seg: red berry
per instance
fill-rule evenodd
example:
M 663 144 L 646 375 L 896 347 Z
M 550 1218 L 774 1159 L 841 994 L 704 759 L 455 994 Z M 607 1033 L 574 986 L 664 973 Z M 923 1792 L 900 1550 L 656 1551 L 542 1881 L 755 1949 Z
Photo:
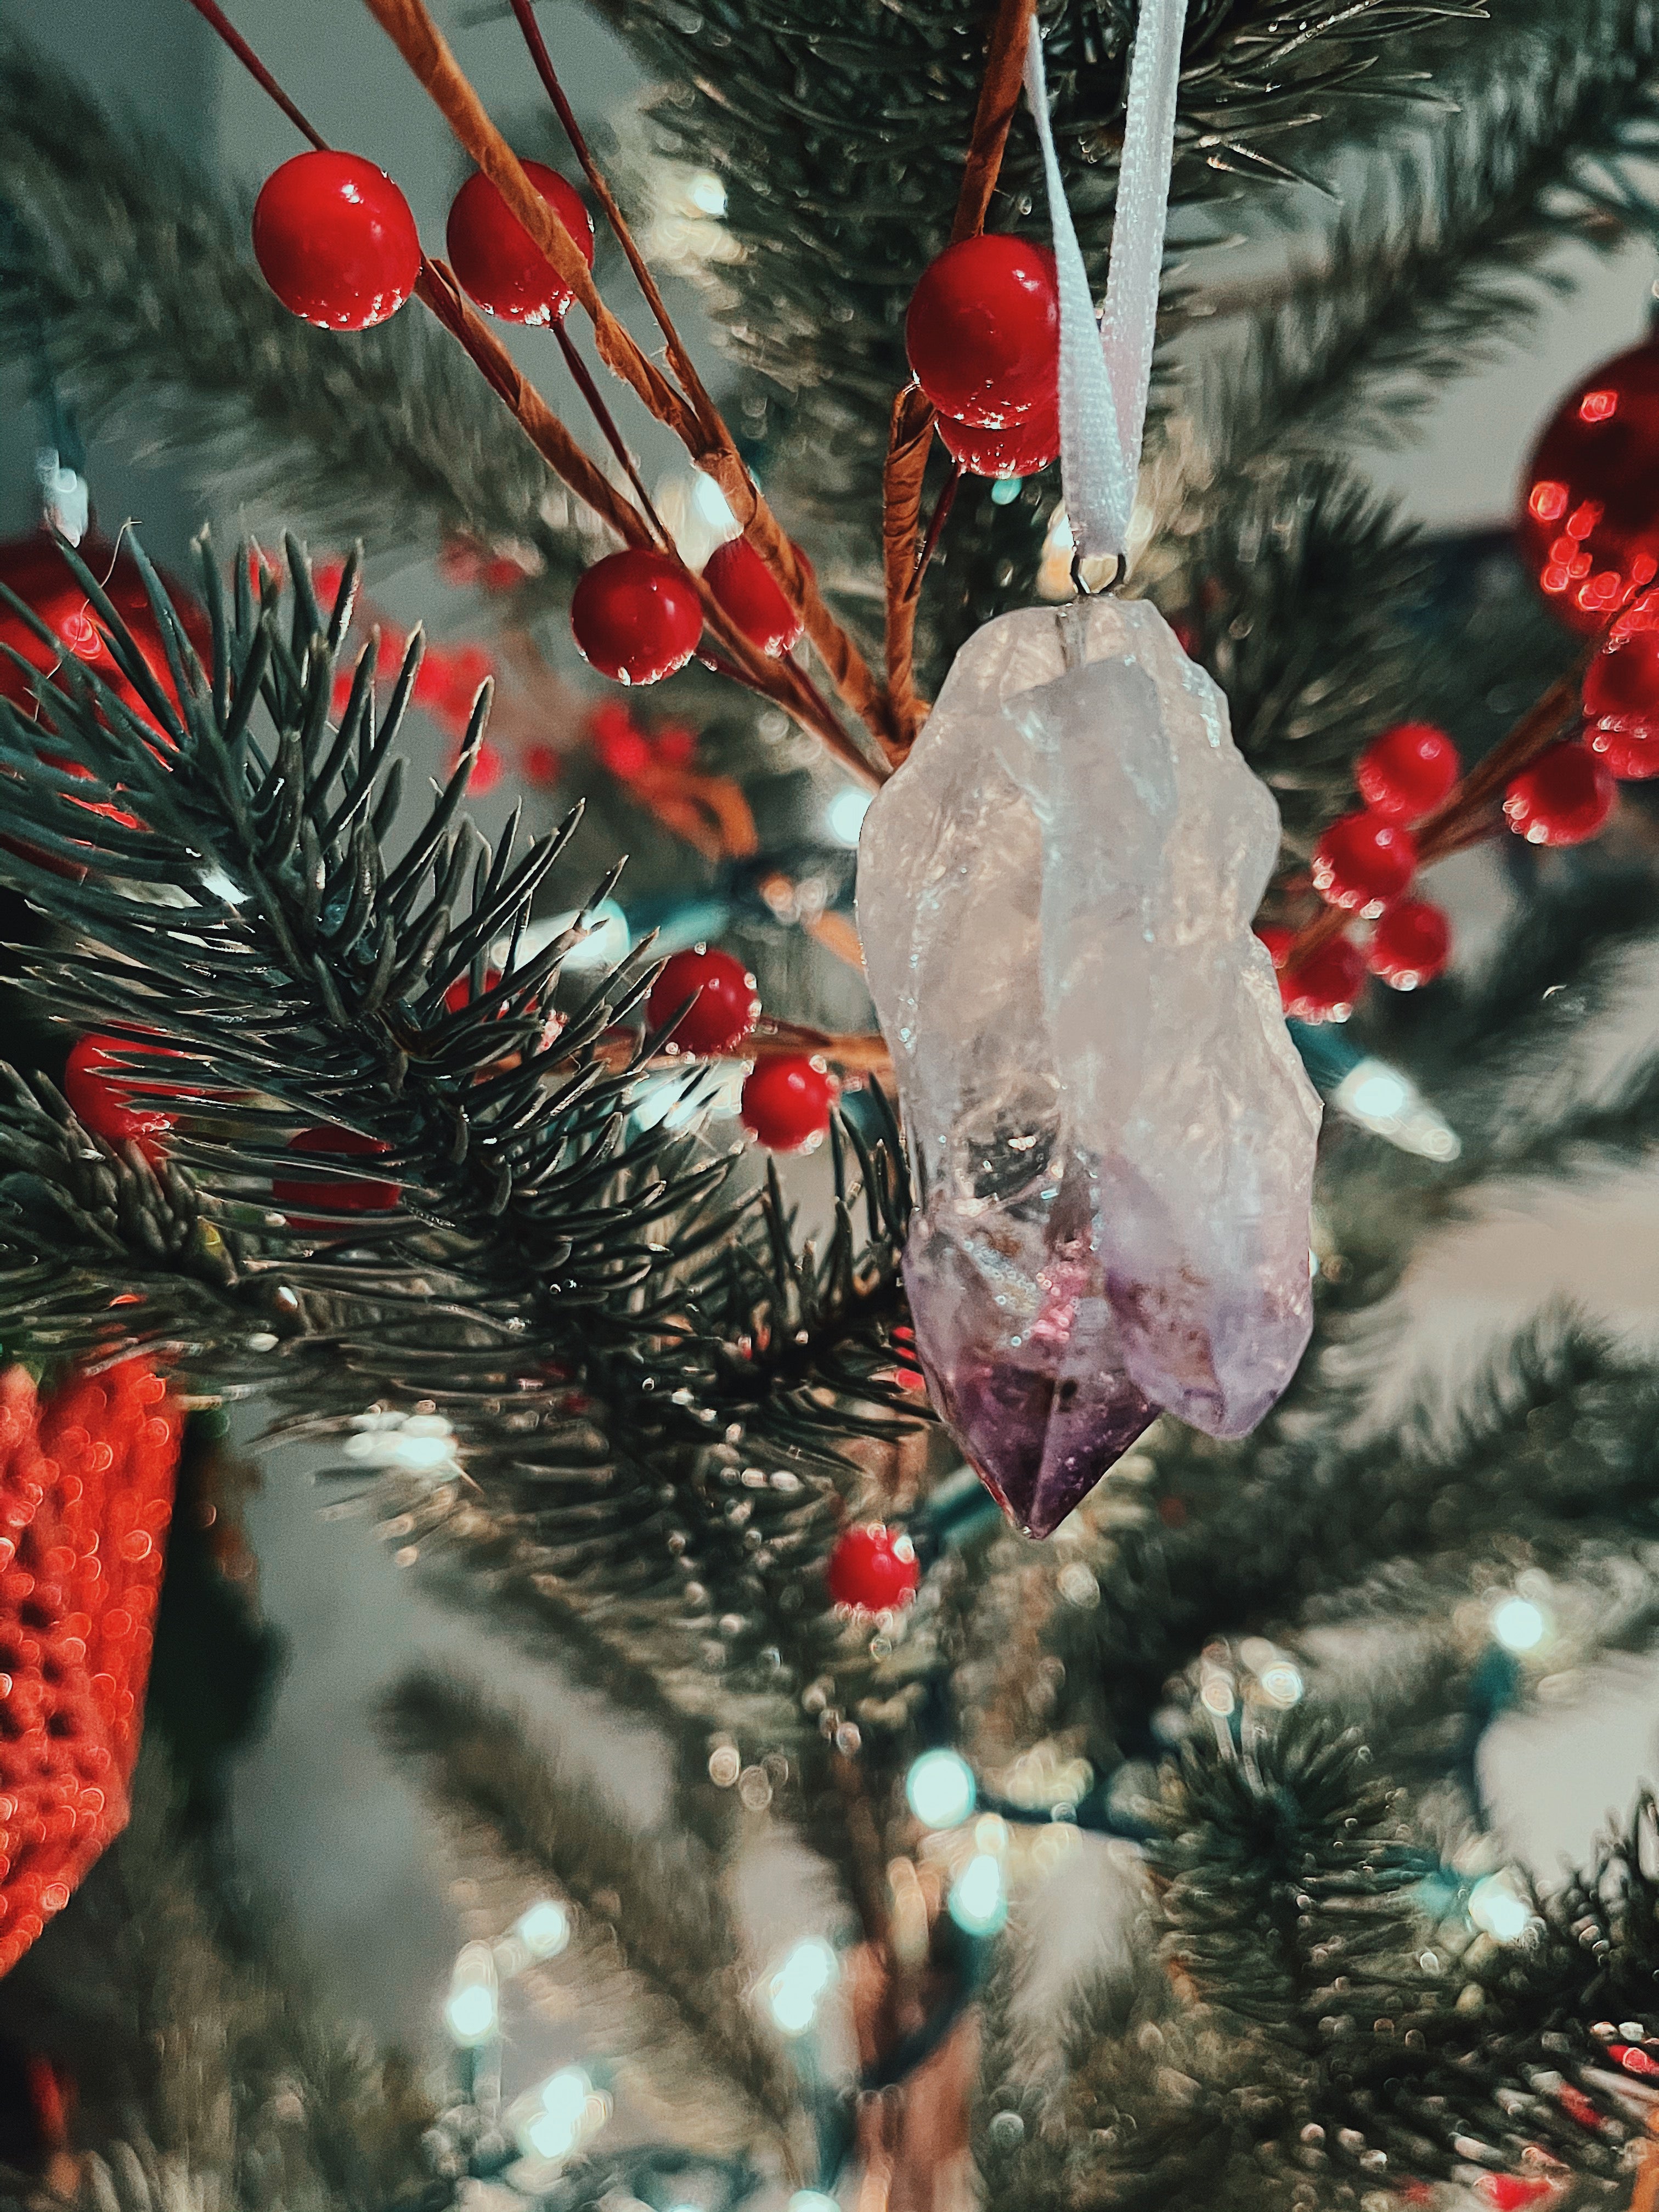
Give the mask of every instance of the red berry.
M 700 945 L 672 956 L 653 987 L 648 1003 L 648 1018 L 653 1027 L 663 1027 L 695 994 L 695 1003 L 689 1006 L 672 1031 L 672 1043 L 682 1052 L 708 1056 L 733 1053 L 750 1034 L 761 1008 L 753 977 L 733 955 Z
M 303 1219 L 294 1209 L 313 1206 L 336 1212 L 386 1212 L 396 1207 L 400 1194 L 397 1184 L 382 1180 L 332 1179 L 303 1181 L 278 1178 L 272 1182 L 275 1204 L 288 1213 L 294 1226 L 320 1230 L 331 1224 Z M 318 1126 L 301 1130 L 289 1144 L 289 1152 L 338 1159 L 386 1154 L 390 1148 L 382 1141 L 338 1127 Z
M 623 683 L 644 684 L 658 681 L 685 665 L 694 654 L 702 629 L 702 608 L 694 582 L 678 560 L 651 549 L 630 548 L 605 557 L 584 572 L 573 597 L 571 619 L 575 641 L 586 659 L 603 674 Z
M 1394 988 L 1408 992 L 1432 980 L 1444 969 L 1449 957 L 1451 938 L 1449 920 L 1442 909 L 1427 901 L 1407 899 L 1393 905 L 1377 921 L 1364 957 L 1370 970 Z
M 1553 2194 L 1557 2185 L 1545 2178 L 1490 2173 L 1481 2176 L 1477 2185 L 1478 2191 L 1497 2212 L 1520 2212 Z
M 1594 656 L 1585 674 L 1583 696 L 1585 716 L 1603 728 L 1627 734 L 1659 734 L 1659 627 L 1644 605 L 1642 620 L 1621 619 L 1606 646 Z
M 939 433 L 948 452 L 971 474 L 989 478 L 1021 478 L 1032 476 L 1051 465 L 1059 455 L 1060 442 L 1057 401 L 1052 407 L 1038 406 L 1029 417 L 1002 428 L 979 428 L 941 416 L 938 422 Z
M 1616 786 L 1608 764 L 1586 745 L 1576 742 L 1556 744 L 1542 753 L 1508 785 L 1503 805 L 1510 829 L 1530 842 L 1554 847 L 1576 845 L 1595 836 L 1608 819 L 1616 799 Z
M 1369 809 L 1388 820 L 1407 824 L 1419 821 L 1449 797 L 1461 777 L 1462 763 L 1452 739 L 1435 726 L 1424 722 L 1402 722 L 1384 732 L 1361 756 L 1356 771 L 1356 784 Z
M 1295 932 L 1281 925 L 1256 925 L 1254 933 L 1269 952 L 1275 970 L 1281 970 L 1285 966 L 1290 946 L 1294 940 Z
M 1591 750 L 1604 761 L 1611 775 L 1619 781 L 1644 781 L 1659 775 L 1659 717 L 1650 729 L 1620 731 L 1594 726 L 1585 732 L 1585 740 Z
M 1417 870 L 1417 848 L 1408 830 L 1367 811 L 1341 817 L 1324 832 L 1315 848 L 1311 868 L 1315 888 L 1332 905 L 1371 917 L 1406 890 Z
M 161 1158 L 161 1139 L 174 1126 L 175 1114 L 157 1106 L 135 1100 L 135 1091 L 159 1091 L 184 1097 L 191 1089 L 188 1084 L 158 1084 L 137 1073 L 137 1064 L 146 1057 L 183 1057 L 176 1049 L 91 1032 L 76 1041 L 67 1057 L 63 1093 L 82 1127 L 118 1147 L 134 1141 L 152 1164 Z
M 453 1012 L 463 1011 L 471 1001 L 471 977 L 470 973 L 458 977 L 447 988 L 444 996 L 445 1008 Z M 501 970 L 494 966 L 485 968 L 484 989 L 486 994 L 494 990 L 502 979 Z
M 812 1148 L 828 1128 L 838 1085 L 817 1056 L 769 1056 L 758 1061 L 742 1087 L 740 1119 L 758 1141 L 772 1151 L 795 1151 Z
M 1006 234 L 985 234 L 959 241 L 938 257 L 924 272 L 912 297 L 906 318 L 906 345 L 912 368 L 925 393 L 940 412 L 974 427 L 999 428 L 1036 412 L 1054 393 L 1058 377 L 1059 310 L 1054 258 L 1050 248 Z
M 829 1595 L 834 1603 L 873 1613 L 890 1610 L 909 1602 L 920 1583 L 920 1568 L 910 1538 L 878 1523 L 846 1529 L 832 1548 L 826 1568 Z
M 546 787 L 556 783 L 562 771 L 562 757 L 557 748 L 544 740 L 537 740 L 526 745 L 521 756 L 521 770 L 524 780 L 533 787 Z
M 710 556 L 702 573 L 717 602 L 741 633 L 764 654 L 775 657 L 790 651 L 802 634 L 802 623 L 763 561 L 744 538 L 737 538 L 723 544 Z
M 294 156 L 271 173 L 258 195 L 252 218 L 253 250 L 261 271 L 276 296 L 295 315 L 327 329 L 356 331 L 379 325 L 400 308 L 415 288 L 421 264 L 420 244 L 413 216 L 398 186 L 374 163 L 356 155 L 319 149 Z
M 488 313 L 515 323 L 545 325 L 563 318 L 574 295 L 487 176 L 477 171 L 459 191 L 449 214 L 446 234 L 448 256 L 463 290 Z M 591 270 L 594 258 L 594 231 L 589 214 L 574 188 L 554 169 L 538 161 L 525 160 L 520 163 L 532 185 L 560 219 Z
M 633 781 L 646 772 L 651 763 L 650 748 L 643 732 L 636 726 L 625 706 L 613 702 L 598 706 L 589 719 L 590 740 L 596 757 L 609 773 L 625 781 Z
M 684 724 L 671 723 L 663 726 L 656 732 L 653 743 L 656 759 L 661 766 L 676 769 L 690 768 L 695 759 L 697 744 L 696 733 Z
M 1279 982 L 1285 1016 L 1305 1022 L 1346 1022 L 1365 987 L 1367 971 L 1361 954 L 1346 938 L 1338 938 L 1281 968 Z

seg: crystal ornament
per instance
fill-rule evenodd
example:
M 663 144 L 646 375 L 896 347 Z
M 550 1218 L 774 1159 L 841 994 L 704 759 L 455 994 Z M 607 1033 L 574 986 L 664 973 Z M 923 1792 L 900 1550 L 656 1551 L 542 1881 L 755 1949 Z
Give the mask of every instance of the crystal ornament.
M 1099 598 L 1006 615 L 981 629 L 961 652 L 911 754 L 870 806 L 861 838 L 857 910 L 869 981 L 895 1064 L 918 1200 L 903 1265 L 921 1359 L 942 1417 L 1016 1525 L 1032 1535 L 1049 1534 L 1164 1408 L 1216 1437 L 1239 1437 L 1261 1419 L 1290 1381 L 1310 1334 L 1310 1197 L 1321 1107 L 1285 1030 L 1270 956 L 1249 926 L 1279 849 L 1278 810 L 1231 744 L 1224 697 L 1149 603 Z

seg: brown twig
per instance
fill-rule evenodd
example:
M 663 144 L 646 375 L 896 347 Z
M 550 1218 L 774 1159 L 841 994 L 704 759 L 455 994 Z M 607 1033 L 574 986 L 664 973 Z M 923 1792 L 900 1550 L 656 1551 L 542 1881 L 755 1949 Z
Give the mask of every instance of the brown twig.
M 507 207 L 566 283 L 592 323 L 599 356 L 681 441 L 697 465 L 715 480 L 743 531 L 799 617 L 844 702 L 866 723 L 890 760 L 900 752 L 889 703 L 853 641 L 829 611 L 807 568 L 776 521 L 718 413 L 705 425 L 697 409 L 670 384 L 600 299 L 586 262 L 556 214 L 533 187 L 457 62 L 422 0 L 364 0 L 447 119 L 460 144 L 501 193 Z
M 914 686 L 915 633 L 925 556 L 918 557 L 922 489 L 936 411 L 914 384 L 896 399 L 883 481 L 883 526 L 887 688 L 893 719 L 908 751 L 928 709 Z M 1020 91 L 1033 0 L 998 0 L 951 237 L 952 245 L 981 233 L 1000 172 Z

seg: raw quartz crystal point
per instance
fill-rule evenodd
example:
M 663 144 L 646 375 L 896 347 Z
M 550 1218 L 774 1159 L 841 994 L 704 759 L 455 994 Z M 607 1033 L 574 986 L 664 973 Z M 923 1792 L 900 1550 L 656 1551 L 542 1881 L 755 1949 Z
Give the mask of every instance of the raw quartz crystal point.
M 1231 744 L 1224 699 L 1148 602 L 1097 598 L 1008 615 L 982 628 L 962 650 L 912 753 L 870 807 L 861 836 L 857 909 L 868 978 L 895 1064 L 918 1200 L 903 1265 L 920 1353 L 938 1410 L 1016 1525 L 1039 1537 L 1051 1532 L 1164 1408 L 1216 1437 L 1239 1437 L 1257 1423 L 1290 1382 L 1311 1331 L 1309 1210 L 1320 1105 L 1286 1031 L 1271 961 L 1249 927 L 1279 849 L 1278 809 Z

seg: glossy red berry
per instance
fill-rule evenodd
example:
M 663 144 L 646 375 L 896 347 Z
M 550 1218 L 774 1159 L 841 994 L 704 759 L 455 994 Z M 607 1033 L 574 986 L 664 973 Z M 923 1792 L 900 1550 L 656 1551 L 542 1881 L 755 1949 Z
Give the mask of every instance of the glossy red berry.
M 1412 721 L 1399 724 L 1384 732 L 1361 756 L 1356 771 L 1356 785 L 1369 810 L 1390 821 L 1408 824 L 1418 822 L 1443 803 L 1455 787 L 1462 772 L 1460 757 L 1450 738 L 1432 724 Z
M 1389 908 L 1377 921 L 1364 957 L 1370 971 L 1396 990 L 1410 991 L 1427 983 L 1442 973 L 1450 957 L 1451 934 L 1449 919 L 1441 908 L 1427 901 L 1407 899 Z
M 1497 2212 L 1527 2212 L 1527 2209 L 1540 2204 L 1557 2192 L 1558 2184 L 1547 2177 L 1487 2173 L 1479 2178 L 1476 2192 Z
M 653 1028 L 665 1025 L 688 1000 L 696 998 L 673 1028 L 671 1043 L 679 1050 L 702 1056 L 734 1053 L 750 1035 L 761 1009 L 753 976 L 734 955 L 699 945 L 671 957 L 653 987 L 648 1003 L 648 1018 Z
M 1000 428 L 979 428 L 941 416 L 937 421 L 940 437 L 948 452 L 971 474 L 989 478 L 1024 478 L 1036 474 L 1052 464 L 1060 453 L 1060 439 L 1057 401 L 1052 407 L 1039 406 L 1025 419 Z
M 494 316 L 520 324 L 545 325 L 562 319 L 574 295 L 487 176 L 477 171 L 459 191 L 448 216 L 446 236 L 448 256 L 457 278 L 470 298 Z M 559 218 L 591 270 L 595 257 L 592 221 L 577 191 L 561 174 L 544 163 L 526 159 L 520 163 L 532 185 Z
M 1530 842 L 1553 847 L 1573 846 L 1595 837 L 1608 820 L 1616 799 L 1616 786 L 1608 763 L 1584 744 L 1577 742 L 1557 744 L 1546 750 L 1509 784 L 1502 805 L 1510 829 Z
M 1287 961 L 1279 969 L 1280 998 L 1287 1018 L 1310 1023 L 1346 1022 L 1364 993 L 1367 979 L 1364 960 L 1357 948 L 1345 938 L 1335 939 L 1293 962 Z
M 1623 731 L 1593 726 L 1584 732 L 1584 739 L 1593 752 L 1604 761 L 1610 774 L 1618 781 L 1645 781 L 1659 775 L 1659 719 L 1651 727 Z
M 819 1058 L 803 1055 L 763 1057 L 758 1061 L 743 1086 L 739 1111 L 744 1124 L 762 1145 L 775 1152 L 792 1152 L 812 1148 L 828 1129 L 839 1085 Z
M 606 556 L 585 571 L 573 595 L 571 618 L 575 641 L 586 659 L 604 675 L 627 684 L 655 683 L 685 665 L 695 653 L 702 629 L 702 607 L 694 581 L 681 564 L 668 555 L 647 548 L 629 548 Z
M 295 315 L 325 328 L 349 331 L 369 328 L 387 319 L 411 295 L 419 274 L 422 252 L 412 212 L 398 185 L 376 164 L 353 154 L 319 149 L 295 155 L 271 173 L 258 195 L 252 219 L 252 247 L 261 271 L 276 296 Z
M 535 740 L 525 746 L 520 757 L 520 768 L 524 781 L 534 787 L 547 788 L 556 783 L 562 773 L 562 759 L 558 749 L 544 740 Z
M 919 1585 L 921 1570 L 909 1537 L 878 1523 L 848 1528 L 838 1538 L 826 1564 L 829 1595 L 835 1604 L 872 1613 L 888 1611 L 908 1603 Z
M 64 1094 L 82 1127 L 118 1147 L 134 1142 L 153 1164 L 161 1157 L 161 1140 L 174 1127 L 176 1114 L 135 1097 L 135 1092 L 155 1091 L 183 1096 L 189 1091 L 189 1085 L 155 1083 L 136 1071 L 144 1058 L 176 1059 L 183 1056 L 174 1049 L 91 1032 L 77 1040 L 67 1055 Z
M 762 559 L 745 538 L 736 538 L 723 544 L 711 555 L 702 573 L 718 604 L 742 634 L 763 653 L 775 657 L 790 651 L 802 634 L 802 622 Z
M 1407 890 L 1417 869 L 1417 844 L 1405 828 L 1367 811 L 1341 817 L 1324 832 L 1316 847 L 1312 861 L 1313 886 L 1329 904 L 1369 917 L 1376 915 Z
M 1659 735 L 1659 623 L 1650 618 L 1619 624 L 1607 645 L 1595 654 L 1585 673 L 1583 696 L 1585 717 L 1602 728 L 1627 734 Z
M 1044 405 L 1055 393 L 1059 353 L 1059 306 L 1054 260 L 1051 248 L 1006 234 L 984 234 L 951 245 L 927 267 L 912 295 L 906 319 L 906 343 L 911 367 L 925 394 L 942 413 L 969 425 L 995 428 L 1024 418 Z
M 1260 924 L 1255 927 L 1254 933 L 1268 951 L 1276 972 L 1284 968 L 1295 933 L 1291 928 L 1281 925 Z
M 273 1198 L 277 1207 L 288 1212 L 296 1226 L 320 1229 L 328 1224 L 301 1219 L 296 1209 L 316 1207 L 331 1212 L 386 1212 L 398 1206 L 398 1185 L 384 1180 L 343 1178 L 308 1180 L 277 1178 L 273 1181 Z M 302 1129 L 288 1145 L 289 1152 L 336 1160 L 385 1155 L 390 1148 L 383 1142 L 351 1130 L 324 1125 Z

